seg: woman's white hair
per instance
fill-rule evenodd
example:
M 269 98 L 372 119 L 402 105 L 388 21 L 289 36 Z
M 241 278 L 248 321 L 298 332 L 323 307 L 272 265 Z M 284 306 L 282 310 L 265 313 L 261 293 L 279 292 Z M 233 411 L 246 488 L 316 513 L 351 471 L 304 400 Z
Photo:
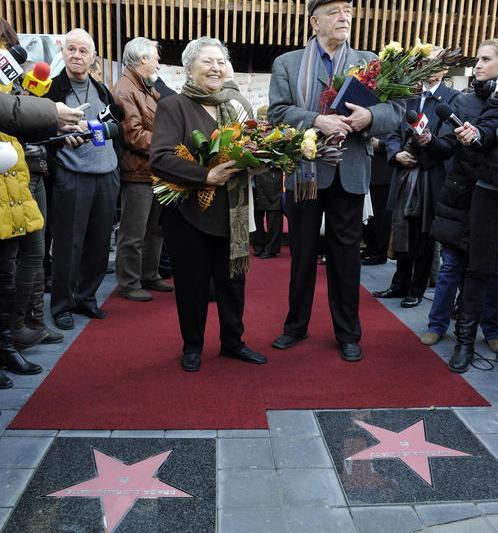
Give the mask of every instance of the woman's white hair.
M 204 36 L 194 40 L 190 41 L 184 50 L 182 54 L 182 64 L 185 69 L 191 66 L 192 64 L 199 55 L 203 47 L 208 46 L 214 46 L 218 47 L 221 51 L 226 61 L 230 60 L 229 59 L 229 53 L 227 48 L 222 44 L 220 40 Z
M 150 57 L 155 49 L 157 50 L 158 46 L 157 41 L 153 41 L 142 37 L 137 37 L 127 43 L 124 48 L 122 61 L 126 67 L 135 67 L 141 64 L 141 59 Z

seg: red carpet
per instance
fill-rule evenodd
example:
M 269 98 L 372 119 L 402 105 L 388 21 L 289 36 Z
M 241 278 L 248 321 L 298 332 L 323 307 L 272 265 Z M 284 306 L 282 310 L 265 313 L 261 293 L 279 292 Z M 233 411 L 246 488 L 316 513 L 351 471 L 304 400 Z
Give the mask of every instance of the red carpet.
M 286 310 L 289 267 L 287 250 L 284 257 L 272 260 L 252 259 L 246 294 L 245 339 L 248 345 L 268 355 L 269 364 L 262 366 L 248 364 L 218 356 L 218 327 L 215 304 L 210 304 L 205 350 L 200 373 L 184 373 L 179 366 L 181 343 L 174 301 L 172 294 L 160 294 L 151 303 L 133 303 L 113 295 L 104 306 L 109 316 L 104 321 L 94 320 L 89 324 L 12 423 L 9 428 L 22 429 L 191 429 L 267 428 L 266 409 L 357 408 L 453 406 L 481 406 L 489 404 L 459 376 L 451 373 L 437 355 L 420 343 L 415 335 L 363 289 L 362 293 L 361 314 L 365 360 L 359 363 L 345 363 L 340 358 L 331 333 L 331 325 L 326 296 L 325 270 L 320 267 L 309 339 L 288 351 L 282 352 L 269 347 L 272 339 L 280 333 Z

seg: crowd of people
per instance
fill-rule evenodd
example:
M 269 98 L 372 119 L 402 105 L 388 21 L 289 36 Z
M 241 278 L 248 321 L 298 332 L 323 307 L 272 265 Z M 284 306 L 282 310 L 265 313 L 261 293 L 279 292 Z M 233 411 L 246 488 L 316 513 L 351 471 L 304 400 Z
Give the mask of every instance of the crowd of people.
M 66 33 L 62 47 L 64 67 L 42 99 L 24 95 L 16 82 L 8 94 L 0 93 L 0 141 L 13 144 L 17 161 L 0 176 L 0 366 L 19 375 L 42 372 L 20 352 L 37 344 L 63 342 L 62 331 L 74 329 L 74 312 L 96 320 L 107 318 L 95 295 L 107 271 L 111 235 L 120 205 L 116 258 L 117 293 L 134 303 L 151 301 L 154 291 L 174 292 L 183 344 L 182 368 L 190 373 L 200 370 L 209 300 L 216 299 L 220 325 L 220 355 L 262 365 L 268 358 L 245 345 L 243 338 L 244 287 L 250 252 L 260 259 L 270 259 L 280 254 L 284 205 L 291 255 L 288 312 L 281 333 L 271 346 L 284 351 L 307 339 L 315 288 L 318 254 L 324 254 L 333 331 L 343 359 L 349 363 L 362 360 L 359 294 L 361 266 L 384 264 L 388 257 L 396 260 L 396 271 L 388 288 L 373 293 L 376 298 L 400 298 L 402 308 L 417 307 L 422 299 L 435 263 L 440 267 L 427 331 L 420 340 L 430 346 L 446 335 L 460 290 L 456 314 L 456 344 L 448 368 L 464 373 L 472 362 L 478 324 L 493 352 L 498 349 L 498 39 L 485 40 L 479 47 L 473 87 L 464 93 L 445 86 L 444 71 L 426 81 L 420 96 L 406 100 L 389 100 L 367 108 L 348 103 L 349 116 L 320 112 L 319 96 L 334 75 L 377 56 L 351 48 L 352 2 L 332 0 L 308 0 L 308 11 L 314 34 L 305 48 L 283 54 L 273 62 L 268 106 L 257 111 L 257 118 L 298 128 L 313 128 L 327 136 L 341 136 L 345 150 L 338 166 L 303 161 L 292 174 L 273 169 L 258 173 L 240 170 L 232 159 L 208 168 L 178 154 L 178 145 L 196 152 L 191 133 L 196 129 L 209 138 L 217 128 L 234 123 L 242 108 L 249 118 L 254 112 L 235 84 L 227 48 L 217 39 L 202 37 L 188 43 L 181 57 L 186 79 L 179 95 L 160 81 L 158 42 L 136 37 L 123 48 L 123 73 L 111 90 L 92 75 L 97 65 L 94 38 L 78 27 Z M 106 109 L 119 127 L 119 136 L 100 144 L 88 142 L 87 129 Z M 156 177 L 192 191 L 183 202 L 161 206 L 150 187 Z M 0 22 L 0 49 L 19 45 L 15 31 L 3 18 Z M 429 127 L 417 134 L 405 118 L 408 111 L 426 114 Z M 160 260 L 165 248 L 172 264 L 174 286 L 160 276 Z M 437 104 L 448 104 L 463 124 L 457 128 L 437 113 Z M 366 227 L 363 223 L 364 197 L 370 192 L 374 215 Z M 50 291 L 50 311 L 56 330 L 47 325 L 43 310 L 43 294 Z M 12 386 L 10 378 L 0 371 L 0 389 Z M 201 210 L 198 198 L 210 194 L 212 204 Z M 41 142 L 64 132 L 58 143 Z

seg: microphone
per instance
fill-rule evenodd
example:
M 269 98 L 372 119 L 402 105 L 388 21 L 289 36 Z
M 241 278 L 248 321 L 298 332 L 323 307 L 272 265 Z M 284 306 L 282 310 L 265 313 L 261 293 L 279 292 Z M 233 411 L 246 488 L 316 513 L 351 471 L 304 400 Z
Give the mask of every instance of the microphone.
M 459 117 L 454 114 L 450 106 L 446 104 L 439 104 L 435 107 L 436 115 L 444 121 L 446 121 L 456 128 L 464 126 L 464 124 Z M 478 146 L 482 147 L 482 145 L 477 137 L 472 141 L 473 144 L 477 144 Z
M 40 97 L 46 94 L 49 90 L 52 83 L 50 76 L 50 66 L 45 62 L 39 62 L 34 65 L 33 70 L 27 73 L 24 78 L 22 86 L 31 93 Z
M 415 133 L 420 135 L 427 129 L 428 125 L 428 120 L 427 116 L 423 113 L 417 113 L 413 110 L 409 110 L 406 114 L 406 119 L 409 124 Z
M 102 123 L 96 120 L 88 121 L 89 130 L 82 133 L 77 132 L 73 132 L 51 137 L 45 140 L 30 144 L 36 145 L 47 144 L 58 144 L 66 138 L 70 136 L 83 138 L 85 140 L 92 140 L 95 146 L 99 146 L 104 145 L 106 140 L 111 140 L 117 138 L 119 135 L 119 127 L 112 122 L 106 122 Z
M 118 124 L 125 118 L 125 112 L 123 107 L 115 103 L 110 103 L 112 104 L 107 105 L 103 110 L 99 112 L 98 117 L 99 122 L 112 122 Z
M 11 168 L 17 163 L 18 157 L 17 152 L 13 146 L 10 142 L 0 142 L 0 173 L 4 173 Z
M 3 85 L 8 85 L 10 84 L 23 74 L 23 70 L 21 66 L 27 59 L 27 52 L 21 45 L 12 46 L 9 50 L 4 49 L 0 49 L 0 83 Z

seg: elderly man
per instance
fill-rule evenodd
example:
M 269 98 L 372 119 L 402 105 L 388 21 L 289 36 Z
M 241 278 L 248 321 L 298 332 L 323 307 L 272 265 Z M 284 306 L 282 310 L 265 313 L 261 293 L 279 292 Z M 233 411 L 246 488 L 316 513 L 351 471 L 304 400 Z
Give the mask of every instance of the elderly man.
M 397 103 L 389 102 L 372 106 L 368 109 L 352 104 L 347 105 L 352 112 L 349 117 L 332 114 L 320 114 L 319 97 L 333 75 L 344 73 L 353 65 L 374 59 L 374 53 L 355 51 L 349 44 L 352 16 L 352 3 L 347 1 L 309 0 L 308 9 L 311 24 L 316 34 L 308 43 L 305 49 L 289 52 L 277 58 L 274 62 L 269 95 L 269 118 L 274 123 L 286 123 L 299 128 L 315 128 L 326 135 L 339 134 L 346 136 L 344 157 L 337 168 L 318 163 L 316 167 L 287 177 L 286 184 L 290 242 L 292 257 L 289 303 L 290 307 L 282 334 L 272 343 L 275 348 L 287 349 L 306 338 L 314 294 L 321 214 L 325 213 L 325 239 L 327 262 L 328 295 L 336 339 L 340 345 L 342 357 L 347 361 L 359 361 L 362 357 L 359 343 L 361 332 L 358 314 L 359 302 L 361 224 L 364 194 L 368 191 L 373 151 L 370 138 L 394 130 L 402 119 L 404 107 Z
M 55 325 L 61 329 L 71 329 L 75 326 L 71 312 L 83 314 L 91 318 L 105 318 L 105 312 L 97 306 L 95 294 L 106 272 L 112 223 L 119 189 L 119 176 L 117 170 L 117 158 L 112 141 L 108 140 L 104 145 L 96 146 L 91 142 L 80 145 L 76 151 L 67 146 L 57 150 L 53 158 L 54 168 L 52 176 L 54 181 L 52 224 L 54 244 L 51 303 L 51 310 Z M 106 87 L 92 78 L 89 73 L 96 56 L 93 38 L 83 29 L 75 29 L 66 34 L 62 51 L 65 67 L 61 73 L 55 77 L 47 97 L 74 107 L 90 104 L 85 110 L 85 120 L 97 119 L 98 113 L 114 100 Z
M 124 49 L 123 60 L 126 69 L 114 88 L 113 93 L 116 102 L 124 108 L 125 117 L 121 124 L 123 147 L 121 163 L 121 215 L 116 257 L 116 274 L 118 282 L 118 292 L 122 297 L 134 301 L 151 301 L 153 296 L 145 289 L 165 292 L 172 291 L 173 287 L 162 280 L 158 272 L 163 239 L 159 224 L 161 206 L 154 197 L 151 187 L 151 180 L 153 173 L 148 162 L 154 117 L 160 96 L 154 85 L 158 77 L 159 61 L 157 42 L 139 37 L 127 43 Z

